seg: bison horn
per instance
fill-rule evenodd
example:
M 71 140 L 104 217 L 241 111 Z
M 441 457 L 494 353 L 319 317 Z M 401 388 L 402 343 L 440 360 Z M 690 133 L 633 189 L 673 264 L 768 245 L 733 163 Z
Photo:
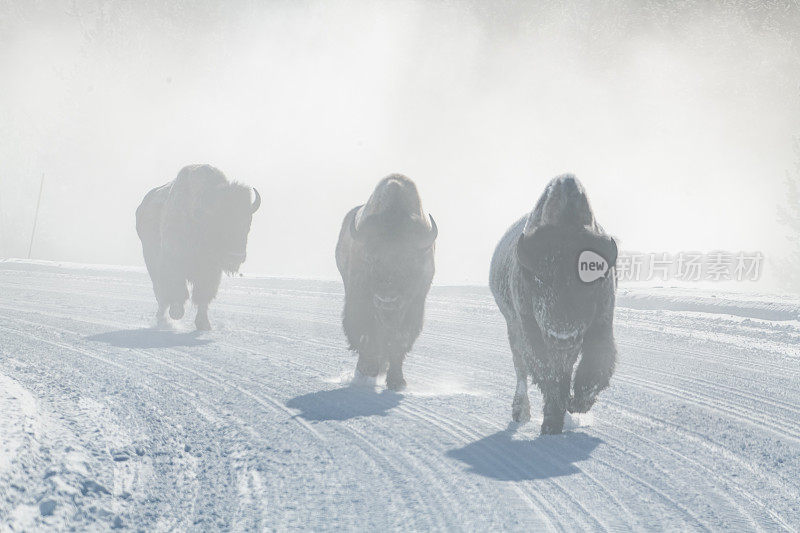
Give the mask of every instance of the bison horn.
M 531 269 L 528 255 L 525 251 L 526 237 L 524 233 L 520 235 L 520 236 L 517 242 L 516 251 L 517 259 L 520 265 L 527 269 Z
M 517 259 L 522 266 L 529 270 L 533 270 L 534 266 L 534 259 L 545 251 L 547 248 L 552 247 L 559 242 L 563 243 L 566 239 L 561 233 L 558 227 L 551 225 L 545 225 L 534 229 L 529 234 L 522 233 L 519 238 L 517 243 L 516 250 Z
M 432 245 L 436 239 L 438 235 L 438 228 L 436 223 L 433 217 L 429 213 L 429 218 L 431 226 L 431 229 L 427 232 L 422 241 L 423 247 L 428 247 Z
M 255 197 L 251 209 L 251 213 L 255 213 L 259 208 L 261 204 L 261 197 L 257 189 L 253 188 L 253 190 Z
M 361 241 L 362 239 L 356 226 L 356 217 L 357 213 L 354 213 L 352 217 L 349 229 L 351 237 L 356 241 Z

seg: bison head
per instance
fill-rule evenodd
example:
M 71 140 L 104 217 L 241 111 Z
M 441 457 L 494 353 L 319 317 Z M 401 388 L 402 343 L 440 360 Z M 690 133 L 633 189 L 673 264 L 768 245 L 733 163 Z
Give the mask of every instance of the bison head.
M 253 214 L 257 211 L 261 203 L 261 197 L 256 189 L 252 189 L 254 199 L 251 200 L 251 188 L 237 183 L 225 183 L 209 191 L 203 199 L 203 206 L 200 218 L 204 231 L 207 249 L 223 270 L 230 273 L 237 271 L 246 258 L 246 247 Z
M 541 331 L 545 343 L 550 349 L 575 353 L 582 346 L 583 336 L 593 319 L 598 305 L 604 297 L 603 288 L 612 282 L 612 270 L 617 258 L 616 242 L 610 237 L 594 233 L 584 228 L 545 225 L 537 228 L 528 234 L 524 234 L 519 238 L 516 251 L 522 274 L 523 282 L 533 296 L 533 313 Z M 584 251 L 594 252 L 605 261 L 605 274 L 589 282 L 583 281 L 579 275 L 579 259 Z
M 364 282 L 371 296 L 376 318 L 384 325 L 393 326 L 401 322 L 411 302 L 426 295 L 434 273 L 433 250 L 438 231 L 434 218 L 429 215 L 430 227 L 419 216 L 391 212 L 371 215 L 363 219 L 357 229 L 354 216 L 350 228 L 350 234 L 360 248 L 359 258 L 363 262 Z

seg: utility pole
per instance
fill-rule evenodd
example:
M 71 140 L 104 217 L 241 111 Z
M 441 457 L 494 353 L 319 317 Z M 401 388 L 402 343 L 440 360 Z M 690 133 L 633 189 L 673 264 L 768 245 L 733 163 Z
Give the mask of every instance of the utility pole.
M 37 225 L 40 205 L 42 193 L 44 180 L 44 172 L 41 177 L 39 193 L 37 201 L 35 216 L 27 258 L 30 259 L 33 244 Z

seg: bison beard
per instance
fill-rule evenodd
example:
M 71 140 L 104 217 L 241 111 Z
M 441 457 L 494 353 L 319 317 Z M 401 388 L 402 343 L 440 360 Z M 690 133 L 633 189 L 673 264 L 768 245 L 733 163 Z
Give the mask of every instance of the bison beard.
M 209 330 L 208 306 L 217 293 L 222 271 L 236 272 L 245 259 L 247 238 L 253 214 L 260 206 L 260 195 L 253 189 L 255 200 L 251 202 L 249 187 L 227 180 L 220 170 L 207 165 L 192 165 L 182 169 L 174 181 L 149 191 L 136 212 L 137 232 L 142 243 L 144 257 L 158 304 L 157 319 L 160 326 L 166 323 L 166 310 L 175 320 L 183 318 L 185 303 L 189 296 L 187 282 L 192 285 L 192 299 L 198 308 L 195 323 L 198 330 Z
M 496 248 L 491 264 L 490 287 L 496 302 L 506 320 L 517 380 L 512 409 L 512 420 L 523 422 L 530 419 L 530 406 L 527 389 L 529 376 L 541 390 L 544 400 L 542 434 L 562 432 L 565 412 L 586 412 L 591 408 L 600 392 L 607 387 L 614 370 L 617 353 L 613 333 L 613 317 L 616 284 L 612 267 L 603 277 L 589 283 L 581 282 L 577 270 L 579 253 L 589 249 L 604 258 L 611 267 L 616 263 L 617 246 L 596 222 L 582 185 L 570 174 L 552 180 L 530 214 L 517 221 L 506 233 Z M 579 355 L 581 356 L 573 381 L 572 372 Z
M 422 330 L 425 300 L 434 274 L 434 243 L 437 233 L 435 222 L 430 217 L 430 228 L 422 213 L 421 203 L 413 182 L 404 176 L 392 175 L 380 181 L 367 204 L 352 209 L 343 219 L 336 251 L 337 265 L 345 286 L 345 301 L 343 315 L 343 327 L 350 349 L 358 353 L 357 372 L 368 377 L 374 377 L 385 371 L 387 375 L 387 387 L 393 390 L 402 390 L 406 385 L 402 370 L 403 360 Z

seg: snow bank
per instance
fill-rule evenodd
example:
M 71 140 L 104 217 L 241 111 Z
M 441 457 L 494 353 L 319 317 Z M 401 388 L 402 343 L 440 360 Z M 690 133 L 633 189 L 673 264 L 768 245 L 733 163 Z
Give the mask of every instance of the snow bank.
M 0 488 L 0 516 L 7 514 L 0 522 L 0 526 L 5 526 L 12 531 L 33 529 L 40 511 L 35 504 L 20 503 L 20 495 L 34 483 L 25 484 L 20 482 L 20 472 L 27 469 L 26 464 L 41 432 L 41 422 L 36 402 L 33 396 L 16 381 L 0 373 Z M 47 502 L 45 502 L 45 512 L 49 511 Z
M 732 315 L 741 317 L 777 321 L 789 321 L 800 320 L 800 297 L 770 294 L 752 293 L 742 293 L 704 289 L 666 287 L 662 288 L 643 288 L 639 289 L 619 288 L 617 296 L 617 306 L 639 310 L 662 310 Z
M 91 438 L 98 447 L 90 449 L 83 445 L 78 435 L 71 431 L 72 424 L 64 425 L 56 419 L 25 389 L 15 380 L 0 374 L 0 531 L 69 530 L 106 530 L 123 525 L 122 515 L 129 516 L 134 496 L 141 497 L 137 487 L 148 477 L 147 468 L 142 468 L 140 458 L 133 453 L 126 431 L 117 424 L 107 407 L 83 396 L 77 400 L 82 412 L 81 420 L 89 420 L 89 427 L 95 428 Z M 79 524 L 73 528 L 67 524 Z
M 0 265 L 7 270 L 46 271 L 66 270 L 116 272 L 123 272 L 146 273 L 145 266 L 112 265 L 80 263 L 57 261 L 37 260 L 13 258 L 0 259 Z
M 737 292 L 727 287 L 712 288 L 694 287 L 644 287 L 634 288 L 620 287 L 617 292 L 616 307 L 638 310 L 655 310 L 705 313 L 775 321 L 800 321 L 800 296 L 794 296 L 754 292 Z M 445 299 L 451 302 L 463 301 L 465 305 L 474 305 L 476 297 L 484 299 L 484 306 L 497 309 L 487 286 L 433 286 L 429 299 Z
M 0 477 L 9 470 L 15 459 L 26 441 L 26 435 L 33 434 L 36 417 L 36 404 L 32 395 L 14 380 L 0 373 Z

